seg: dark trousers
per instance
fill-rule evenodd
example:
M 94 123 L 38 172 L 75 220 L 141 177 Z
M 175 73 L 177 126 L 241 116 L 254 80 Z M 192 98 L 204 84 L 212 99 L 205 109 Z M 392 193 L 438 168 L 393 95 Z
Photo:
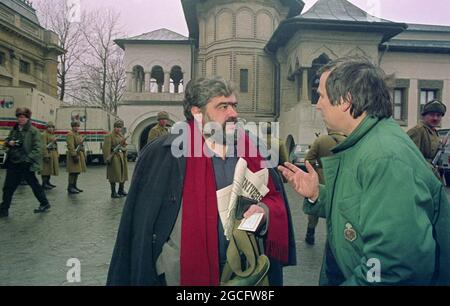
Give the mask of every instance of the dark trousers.
M 5 181 L 3 189 L 3 202 L 1 205 L 1 210 L 8 210 L 11 204 L 12 198 L 17 188 L 20 184 L 23 179 L 29 184 L 32 189 L 35 196 L 43 207 L 49 204 L 45 194 L 44 190 L 37 179 L 34 172 L 30 172 L 30 164 L 22 163 L 24 164 L 10 164 L 8 167 Z

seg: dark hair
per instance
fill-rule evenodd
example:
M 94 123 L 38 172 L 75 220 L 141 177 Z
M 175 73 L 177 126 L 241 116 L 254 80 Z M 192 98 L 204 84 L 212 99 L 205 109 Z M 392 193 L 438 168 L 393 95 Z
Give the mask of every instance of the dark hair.
M 388 118 L 392 116 L 393 108 L 391 90 L 387 83 L 388 77 L 381 68 L 377 67 L 366 58 L 362 57 L 348 57 L 338 59 L 327 64 L 319 70 L 319 75 L 329 71 L 331 72 L 327 80 L 326 88 L 329 99 L 332 105 L 337 105 L 341 103 L 341 99 L 352 104 L 350 111 L 351 115 L 356 119 L 366 112 L 368 116 L 379 118 Z
M 193 116 L 191 112 L 192 107 L 197 106 L 195 107 L 204 108 L 209 101 L 214 98 L 223 96 L 228 97 L 232 95 L 235 92 L 233 87 L 230 82 L 225 81 L 222 77 L 214 77 L 212 78 L 202 78 L 195 80 L 190 81 L 186 87 L 185 92 L 185 98 L 183 102 L 184 114 L 187 120 L 192 120 Z

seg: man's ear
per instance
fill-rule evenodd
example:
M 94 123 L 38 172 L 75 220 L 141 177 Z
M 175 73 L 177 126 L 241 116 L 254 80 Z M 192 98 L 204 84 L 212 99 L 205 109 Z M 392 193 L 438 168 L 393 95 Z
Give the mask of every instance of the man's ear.
M 191 111 L 192 115 L 196 115 L 201 114 L 201 109 L 199 107 L 195 106 L 194 105 L 191 109 Z
M 340 106 L 342 111 L 345 112 L 349 111 L 351 109 L 352 105 L 352 97 L 350 93 L 347 94 L 347 99 L 345 99 L 342 97 L 341 96 Z

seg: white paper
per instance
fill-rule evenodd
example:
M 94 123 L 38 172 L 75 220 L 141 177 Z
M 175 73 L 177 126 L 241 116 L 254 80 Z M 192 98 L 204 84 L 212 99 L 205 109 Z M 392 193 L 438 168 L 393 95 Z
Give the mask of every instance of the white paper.
M 232 230 L 235 218 L 236 205 L 239 196 L 243 196 L 259 202 L 266 196 L 269 191 L 268 185 L 269 177 L 268 169 L 263 169 L 255 173 L 254 173 L 247 168 L 247 162 L 241 158 L 238 162 L 235 169 L 233 184 L 227 187 L 217 191 L 218 207 L 219 213 L 224 229 L 225 235 L 228 240 L 231 238 Z
M 252 232 L 256 232 L 263 218 L 264 214 L 262 213 L 256 213 L 246 219 L 244 219 L 238 228 L 240 230 Z

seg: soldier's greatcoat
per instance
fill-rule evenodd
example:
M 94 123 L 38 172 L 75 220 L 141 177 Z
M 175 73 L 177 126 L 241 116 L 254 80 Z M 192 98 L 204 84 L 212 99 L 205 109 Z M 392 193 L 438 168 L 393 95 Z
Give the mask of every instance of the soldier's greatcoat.
M 77 154 L 76 149 L 82 142 L 83 137 L 77 132 L 70 131 L 67 135 L 67 172 L 70 173 L 78 174 L 86 171 L 85 151 L 84 146 L 81 146 L 81 149 Z
M 56 136 L 46 131 L 42 135 L 42 143 L 43 161 L 43 165 L 41 173 L 42 176 L 59 176 L 59 156 L 57 146 Z
M 438 134 L 436 130 L 432 128 L 427 125 L 422 121 L 415 127 L 409 130 L 407 133 L 417 146 L 424 156 L 427 161 L 431 162 L 435 157 L 439 147 L 440 143 L 440 139 Z
M 150 130 L 148 137 L 148 143 L 149 143 L 158 138 L 165 135 L 169 134 L 169 130 L 165 127 L 161 126 L 158 122 L 158 124 Z
M 121 146 L 121 143 L 124 139 L 122 135 L 114 132 L 106 136 L 103 146 L 103 153 L 104 159 L 107 163 L 107 179 L 112 183 L 122 183 L 128 180 L 128 167 L 126 153 L 126 147 Z M 120 145 L 120 150 L 115 153 L 113 152 L 115 148 Z

